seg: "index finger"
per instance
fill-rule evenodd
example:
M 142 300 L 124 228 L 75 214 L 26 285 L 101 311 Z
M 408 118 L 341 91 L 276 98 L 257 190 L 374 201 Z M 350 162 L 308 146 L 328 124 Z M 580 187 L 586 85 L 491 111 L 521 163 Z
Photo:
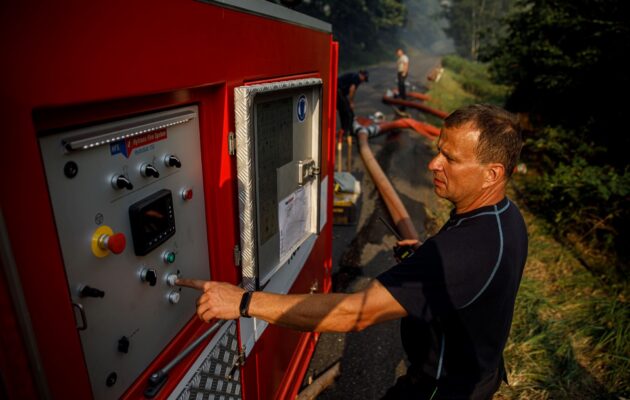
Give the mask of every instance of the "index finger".
M 203 280 L 193 279 L 178 278 L 175 283 L 177 286 L 186 287 L 199 290 L 204 292 L 204 285 L 206 281 Z

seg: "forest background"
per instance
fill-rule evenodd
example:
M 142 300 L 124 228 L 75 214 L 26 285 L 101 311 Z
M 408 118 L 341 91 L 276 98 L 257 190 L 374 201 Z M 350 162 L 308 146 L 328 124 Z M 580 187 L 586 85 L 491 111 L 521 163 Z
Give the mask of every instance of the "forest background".
M 510 189 L 525 212 L 530 232 L 530 252 L 506 355 L 513 385 L 500 391 L 500 398 L 622 398 L 630 396 L 630 313 L 629 308 L 630 236 L 628 231 L 630 211 L 630 136 L 626 120 L 625 95 L 630 93 L 630 2 L 621 0 L 295 0 L 283 4 L 332 24 L 335 39 L 340 42 L 340 70 L 356 69 L 386 60 L 393 63 L 393 51 L 397 47 L 441 55 L 445 72 L 441 81 L 429 87 L 435 106 L 449 112 L 462 105 L 479 102 L 497 103 L 518 115 L 524 129 L 525 144 L 519 174 L 515 175 Z

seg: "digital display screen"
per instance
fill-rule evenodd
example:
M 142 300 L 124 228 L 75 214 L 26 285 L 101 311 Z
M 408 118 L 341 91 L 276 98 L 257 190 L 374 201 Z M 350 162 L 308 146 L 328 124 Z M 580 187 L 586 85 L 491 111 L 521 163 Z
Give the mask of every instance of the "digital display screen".
M 129 211 L 135 254 L 140 256 L 145 255 L 163 243 L 175 233 L 175 221 L 174 217 L 172 195 L 170 190 L 163 189 L 130 206 Z
M 164 202 L 159 202 L 159 203 L 152 205 L 152 207 L 142 211 L 142 224 L 143 230 L 146 235 L 154 235 L 161 232 L 165 231 L 168 227 L 168 211 Z

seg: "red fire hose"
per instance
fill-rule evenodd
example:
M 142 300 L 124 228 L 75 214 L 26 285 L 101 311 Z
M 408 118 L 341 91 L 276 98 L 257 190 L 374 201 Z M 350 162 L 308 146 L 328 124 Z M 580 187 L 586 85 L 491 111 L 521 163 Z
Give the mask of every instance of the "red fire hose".
M 374 128 L 369 125 L 374 125 L 378 128 L 376 133 L 387 132 L 396 129 L 402 129 L 406 128 L 411 129 L 424 136 L 432 140 L 440 134 L 440 129 L 430 124 L 419 121 L 412 118 L 404 118 L 396 120 L 377 123 L 374 123 L 371 119 L 363 117 L 356 117 L 356 121 L 361 125 L 365 127 L 369 130 Z
M 380 131 L 387 131 L 395 129 L 399 129 L 408 128 L 413 130 L 421 134 L 430 139 L 434 139 L 436 137 L 440 135 L 440 129 L 432 125 L 418 121 L 414 119 L 410 118 L 404 118 L 389 122 L 385 122 L 379 123 Z
M 446 118 L 448 115 L 446 112 L 430 107 L 418 102 L 414 101 L 398 99 L 391 97 L 387 96 L 383 96 L 383 102 L 390 104 L 398 105 L 402 106 L 415 108 L 425 112 L 427 112 L 438 117 L 442 119 Z
M 407 92 L 406 95 L 408 97 L 423 101 L 428 101 L 432 100 L 430 96 L 426 94 L 418 92 Z M 394 89 L 392 92 L 396 95 L 398 95 L 398 90 Z
M 362 127 L 357 131 L 357 136 L 359 144 L 359 152 L 366 168 L 370 174 L 375 185 L 379 191 L 396 227 L 398 231 L 404 239 L 412 239 L 419 240 L 419 236 L 414 226 L 408 213 L 398 195 L 380 167 L 369 147 L 368 140 L 368 133 L 366 128 Z
M 419 100 L 426 101 L 430 101 L 431 99 L 431 97 L 425 94 L 417 92 L 410 92 L 406 94 L 409 97 Z

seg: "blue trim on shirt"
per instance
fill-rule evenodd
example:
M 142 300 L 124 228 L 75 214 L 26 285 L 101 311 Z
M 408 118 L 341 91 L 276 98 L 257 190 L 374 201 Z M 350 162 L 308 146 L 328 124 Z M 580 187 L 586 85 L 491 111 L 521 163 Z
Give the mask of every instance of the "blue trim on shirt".
M 498 206 L 494 205 L 495 211 L 483 212 L 472 216 L 459 219 L 455 225 L 451 226 L 446 229 L 447 231 L 460 225 L 462 221 L 468 220 L 477 217 L 487 215 L 497 215 L 502 213 L 508 209 L 511 203 L 508 199 L 506 204 L 502 209 L 497 211 L 497 207 Z
M 504 243 L 502 227 L 500 218 L 500 214 L 508 208 L 510 204 L 509 200 L 507 204 L 502 210 L 498 210 L 496 205 L 494 206 L 495 210 L 494 212 L 489 212 L 476 215 L 478 216 L 484 214 L 494 214 L 496 217 L 498 227 L 500 243 L 499 244 L 499 251 L 498 258 L 492 272 L 484 285 L 476 295 L 468 302 L 462 306 L 457 308 L 459 310 L 465 308 L 474 302 L 487 288 L 490 284 L 497 271 L 501 261 L 503 254 Z M 473 219 L 474 217 L 468 217 Z
M 436 378 L 436 380 L 440 378 L 442 369 L 444 355 L 445 347 L 445 337 L 444 333 L 442 333 L 441 346 L 440 354 L 437 371 Z

